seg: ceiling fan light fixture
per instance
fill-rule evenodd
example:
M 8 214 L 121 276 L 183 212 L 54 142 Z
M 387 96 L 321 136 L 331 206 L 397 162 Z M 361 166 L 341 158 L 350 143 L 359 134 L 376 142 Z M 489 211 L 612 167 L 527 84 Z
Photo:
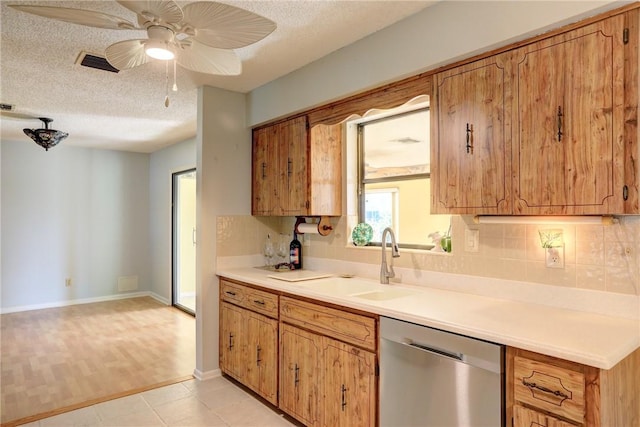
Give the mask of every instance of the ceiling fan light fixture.
M 44 129 L 30 129 L 26 128 L 22 131 L 35 142 L 46 150 L 55 146 L 64 139 L 68 137 L 68 133 L 53 129 L 49 129 L 48 124 L 53 120 L 48 118 L 39 118 L 44 123 L 45 127 Z
M 171 60 L 175 58 L 175 54 L 169 47 L 168 43 L 159 42 L 157 41 L 149 40 L 145 45 L 145 52 L 148 56 L 152 58 L 166 61 Z

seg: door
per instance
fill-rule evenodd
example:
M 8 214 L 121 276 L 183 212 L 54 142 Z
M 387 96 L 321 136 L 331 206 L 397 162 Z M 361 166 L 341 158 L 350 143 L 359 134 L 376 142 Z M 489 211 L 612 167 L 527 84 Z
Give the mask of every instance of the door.
M 252 174 L 252 215 L 271 215 L 276 207 L 277 203 L 276 185 L 277 179 L 277 126 L 275 125 L 253 131 Z
M 279 164 L 279 189 L 278 193 L 280 202 L 281 214 L 288 216 L 303 215 L 307 213 L 306 209 L 308 180 L 307 165 L 308 161 L 307 124 L 305 115 L 279 124 L 278 160 Z
M 616 101 L 624 98 L 622 29 L 625 23 L 622 15 L 529 46 L 516 51 L 515 83 L 517 99 L 517 131 L 514 152 L 514 190 L 516 194 L 515 211 L 521 214 L 603 214 L 622 211 L 622 145 L 624 130 L 622 102 Z
M 376 426 L 376 402 L 377 398 L 375 378 L 375 354 L 328 338 L 324 338 L 324 396 L 323 425 L 333 427 L 342 426 L 346 427 L 355 426 Z
M 220 366 L 222 371 L 242 382 L 245 378 L 244 372 L 246 368 L 244 365 L 244 354 L 246 350 L 246 311 L 225 302 L 221 306 L 220 360 Z
M 277 359 L 278 321 L 256 313 L 250 312 L 246 312 L 247 322 L 247 344 L 246 357 L 244 361 L 247 377 L 246 379 L 247 385 L 271 403 L 277 404 L 277 374 L 278 366 Z
M 282 324 L 280 339 L 280 408 L 287 412 L 308 426 L 314 426 L 319 425 L 321 386 L 321 347 L 321 337 L 286 324 Z
M 195 168 L 175 173 L 172 177 L 172 247 L 172 305 L 177 307 L 187 312 L 195 315 L 196 254 L 196 173 Z
M 434 165 L 431 170 L 432 190 L 432 213 L 484 213 L 489 214 L 510 213 L 509 197 L 510 185 L 508 179 L 509 144 L 505 130 L 507 116 L 506 73 L 504 66 L 505 56 L 495 56 L 436 75 L 433 96 L 432 138 L 431 151 Z

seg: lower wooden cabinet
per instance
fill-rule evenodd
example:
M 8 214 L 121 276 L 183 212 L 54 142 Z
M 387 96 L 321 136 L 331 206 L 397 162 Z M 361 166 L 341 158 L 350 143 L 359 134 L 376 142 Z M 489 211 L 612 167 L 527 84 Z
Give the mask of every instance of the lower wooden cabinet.
M 263 315 L 223 302 L 221 307 L 220 366 L 222 371 L 246 385 L 268 401 L 277 405 L 278 333 L 278 322 Z
M 640 426 L 640 394 L 638 390 L 640 379 L 640 349 L 636 350 L 611 369 L 605 370 L 524 350 L 508 347 L 506 361 L 507 367 L 507 414 L 513 418 L 513 427 L 565 427 L 578 426 L 589 427 Z
M 332 339 L 323 337 L 323 375 L 324 379 L 323 426 L 342 426 L 346 427 L 357 426 L 376 426 L 376 410 L 377 394 L 375 368 L 375 354 Z
M 375 426 L 377 394 L 375 368 L 376 358 L 375 353 L 361 349 L 339 341 L 300 329 L 300 328 L 282 323 L 280 331 L 280 408 L 308 426 Z
M 293 326 L 282 324 L 280 331 L 280 388 L 279 405 L 281 409 L 308 426 L 316 426 L 320 425 L 322 386 L 322 337 Z
M 536 411 L 517 405 L 514 408 L 513 427 L 575 427 L 574 425 Z
M 348 427 L 377 425 L 377 316 L 353 312 L 311 301 L 283 295 L 222 278 L 220 292 L 220 365 L 222 372 L 234 378 L 306 426 Z

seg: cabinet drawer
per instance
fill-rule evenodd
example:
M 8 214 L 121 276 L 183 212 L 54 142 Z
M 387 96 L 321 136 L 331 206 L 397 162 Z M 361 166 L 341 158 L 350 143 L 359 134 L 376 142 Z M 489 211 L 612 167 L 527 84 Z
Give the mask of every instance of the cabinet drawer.
M 517 355 L 514 359 L 514 384 L 515 400 L 539 408 L 543 410 L 579 423 L 584 423 L 585 409 L 585 378 L 583 373 L 532 360 Z
M 294 299 L 282 296 L 280 302 L 280 315 L 282 321 L 308 329 L 344 342 L 350 343 L 374 351 L 376 347 L 376 322 L 373 318 Z
M 277 319 L 278 315 L 278 295 L 252 288 L 245 288 L 245 306 L 249 309 Z
M 241 285 L 226 281 L 227 280 L 220 280 L 221 294 L 221 299 L 238 305 L 242 305 L 245 298 L 245 289 L 248 289 Z
M 575 427 L 574 425 L 557 419 L 553 417 L 516 405 L 514 408 L 514 427 L 533 427 L 531 426 L 540 427 Z

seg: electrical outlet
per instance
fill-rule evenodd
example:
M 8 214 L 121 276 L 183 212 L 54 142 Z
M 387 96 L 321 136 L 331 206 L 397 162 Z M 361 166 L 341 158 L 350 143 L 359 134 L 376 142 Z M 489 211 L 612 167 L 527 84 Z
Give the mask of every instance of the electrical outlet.
M 479 230 L 473 229 L 465 229 L 465 241 L 464 250 L 467 252 L 479 252 Z
M 65 287 L 70 287 L 72 284 L 72 278 L 69 277 L 65 279 Z
M 310 247 L 311 236 L 308 234 L 302 234 L 303 237 L 302 242 L 303 247 Z
M 545 249 L 546 263 L 546 268 L 564 268 L 564 247 L 554 247 Z

